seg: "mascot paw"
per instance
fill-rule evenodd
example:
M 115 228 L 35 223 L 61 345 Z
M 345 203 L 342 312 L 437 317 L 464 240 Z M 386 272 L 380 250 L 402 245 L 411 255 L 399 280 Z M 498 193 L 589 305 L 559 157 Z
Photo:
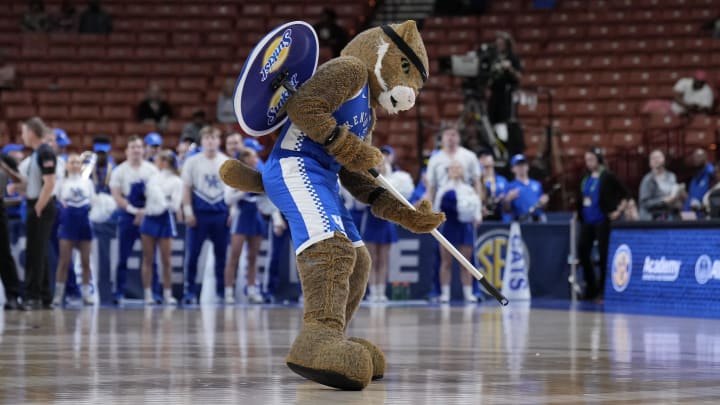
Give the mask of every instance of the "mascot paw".
M 363 346 L 370 354 L 372 359 L 373 369 L 372 376 L 372 380 L 378 380 L 383 378 L 386 367 L 386 363 L 385 356 L 381 349 L 371 342 L 365 339 L 356 337 L 351 337 L 347 339 Z
M 371 209 L 373 214 L 384 219 L 394 222 L 415 233 L 428 233 L 434 230 L 445 221 L 445 215 L 442 213 L 437 213 L 433 212 L 431 203 L 424 199 L 415 210 L 411 209 L 395 198 L 388 192 L 383 192 L 374 202 Z
M 379 165 L 383 161 L 383 156 L 380 150 L 364 142 L 364 141 L 350 133 L 345 127 L 340 127 L 340 131 L 336 138 L 327 148 L 328 152 L 332 154 L 339 163 L 348 170 L 355 172 L 371 169 Z
M 223 182 L 229 186 L 242 191 L 258 193 L 264 193 L 264 189 L 261 174 L 257 171 L 238 160 L 226 160 L 219 169 L 219 174 Z
M 369 383 L 373 375 L 373 364 L 371 355 L 363 345 L 346 340 L 342 332 L 316 322 L 306 323 L 294 342 L 286 360 L 287 365 L 291 370 L 305 378 L 327 386 L 344 390 L 363 390 Z

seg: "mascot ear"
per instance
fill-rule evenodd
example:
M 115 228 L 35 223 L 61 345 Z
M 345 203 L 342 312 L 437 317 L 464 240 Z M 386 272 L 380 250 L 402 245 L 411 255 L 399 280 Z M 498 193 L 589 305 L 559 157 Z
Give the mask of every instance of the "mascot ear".
M 414 20 L 408 20 L 400 24 L 393 24 L 392 27 L 397 33 L 408 45 L 416 54 L 424 66 L 426 72 L 429 72 L 429 65 L 427 53 L 421 36 L 416 23 Z

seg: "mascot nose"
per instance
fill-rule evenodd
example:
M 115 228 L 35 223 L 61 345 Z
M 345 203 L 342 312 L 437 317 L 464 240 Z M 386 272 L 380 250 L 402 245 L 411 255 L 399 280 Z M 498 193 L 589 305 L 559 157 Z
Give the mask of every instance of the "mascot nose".
M 405 86 L 397 86 L 392 90 L 390 100 L 394 108 L 396 108 L 401 111 L 407 110 L 413 107 L 415 102 L 415 93 L 413 89 L 409 87 Z

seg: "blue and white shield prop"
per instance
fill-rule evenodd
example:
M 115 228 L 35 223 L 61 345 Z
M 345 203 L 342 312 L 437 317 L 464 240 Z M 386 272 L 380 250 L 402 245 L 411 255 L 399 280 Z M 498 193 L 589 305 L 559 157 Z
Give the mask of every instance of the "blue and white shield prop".
M 235 114 L 242 129 L 248 134 L 254 136 L 262 136 L 274 131 L 286 122 L 287 114 L 280 112 L 291 93 L 281 84 L 284 80 L 292 87 L 297 88 L 314 74 L 318 62 L 319 48 L 317 35 L 311 25 L 302 21 L 294 21 L 277 27 L 263 38 L 255 47 L 246 61 L 236 84 L 234 99 Z

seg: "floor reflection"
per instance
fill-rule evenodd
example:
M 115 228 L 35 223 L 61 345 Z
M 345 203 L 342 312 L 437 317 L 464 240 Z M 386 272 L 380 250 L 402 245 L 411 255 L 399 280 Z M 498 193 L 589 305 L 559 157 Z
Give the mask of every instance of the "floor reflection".
M 700 401 L 719 395 L 717 388 L 720 378 L 720 321 L 567 310 L 544 310 L 514 303 L 509 307 L 481 306 L 363 306 L 347 333 L 372 339 L 387 352 L 389 367 L 386 378 L 360 393 L 338 392 L 301 379 L 285 368 L 284 358 L 301 323 L 302 309 L 293 307 L 203 307 L 192 309 L 160 308 L 115 309 L 97 308 L 27 312 L 0 312 L 0 403 L 204 403 L 345 403 L 349 404 L 400 403 L 425 404 L 449 403 L 568 403 L 591 402 L 656 403 Z

